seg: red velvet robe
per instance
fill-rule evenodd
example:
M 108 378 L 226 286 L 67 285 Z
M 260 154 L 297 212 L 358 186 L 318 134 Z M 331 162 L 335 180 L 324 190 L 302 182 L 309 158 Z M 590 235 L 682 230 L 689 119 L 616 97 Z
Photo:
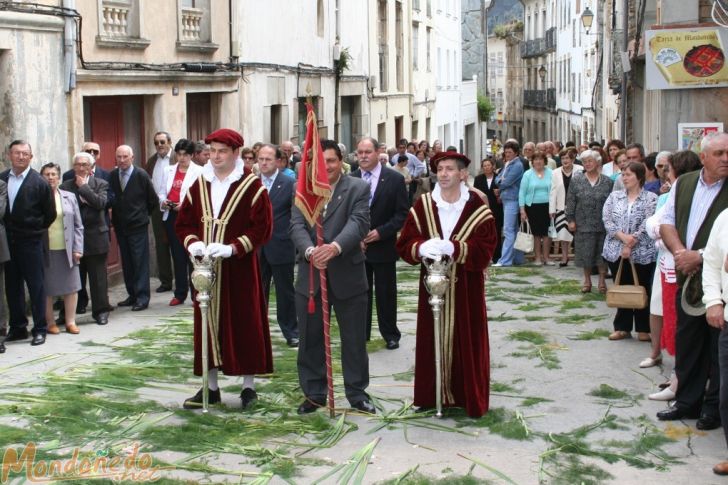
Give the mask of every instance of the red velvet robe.
M 442 347 L 443 406 L 464 407 L 470 417 L 481 417 L 489 408 L 489 343 L 485 301 L 484 272 L 490 261 L 497 242 L 497 232 L 494 218 L 487 206 L 475 193 L 471 193 L 450 238 L 455 248 L 450 279 L 451 287 L 442 310 L 443 330 Z M 435 407 L 435 356 L 432 308 L 428 302 L 429 295 L 424 285 L 425 267 L 421 265 L 417 321 L 414 402 L 416 406 Z M 397 249 L 401 257 L 410 264 L 422 264 L 418 253 L 419 245 L 433 237 L 443 237 L 436 205 L 428 193 L 418 199 L 410 211 L 397 243 Z
M 202 176 L 191 186 L 180 208 L 176 224 L 176 234 L 186 249 L 194 241 L 217 242 L 235 245 L 236 254 L 226 259 L 218 260 L 216 267 L 216 280 L 208 316 L 209 340 L 209 368 L 219 368 L 227 375 L 247 375 L 272 373 L 272 353 L 267 315 L 267 307 L 262 290 L 256 249 L 270 240 L 272 228 L 272 211 L 267 192 L 258 178 L 245 168 L 243 176 L 231 185 L 222 205 L 218 219 L 227 218 L 227 224 L 213 224 L 210 185 Z M 201 375 L 201 316 L 196 299 L 194 305 L 194 375 Z

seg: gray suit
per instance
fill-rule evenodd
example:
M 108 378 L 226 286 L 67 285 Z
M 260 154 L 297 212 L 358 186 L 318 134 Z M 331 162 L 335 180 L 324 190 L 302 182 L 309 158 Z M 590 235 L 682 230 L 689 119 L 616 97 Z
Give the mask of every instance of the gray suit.
M 368 359 L 366 348 L 366 315 L 368 287 L 365 269 L 365 257 L 359 245 L 369 230 L 369 185 L 363 180 L 341 175 L 323 218 L 324 243 L 337 242 L 343 252 L 329 261 L 327 270 L 329 303 L 333 306 L 339 326 L 342 344 L 342 363 L 346 397 L 352 405 L 369 398 L 365 391 L 369 382 Z M 298 354 L 299 381 L 303 392 L 307 398 L 324 403 L 327 393 L 319 272 L 314 268 L 314 292 L 316 305 L 314 314 L 308 314 L 310 264 L 304 258 L 306 249 L 316 245 L 316 230 L 309 226 L 299 209 L 294 206 L 289 233 L 299 253 L 298 278 L 296 284 L 296 304 L 299 326 L 300 344 Z

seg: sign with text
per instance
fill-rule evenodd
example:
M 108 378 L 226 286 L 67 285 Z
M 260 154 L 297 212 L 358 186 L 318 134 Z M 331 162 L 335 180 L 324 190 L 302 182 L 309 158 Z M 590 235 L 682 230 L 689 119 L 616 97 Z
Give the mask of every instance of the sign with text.
M 706 88 L 728 86 L 728 69 L 724 47 L 728 45 L 728 30 L 715 27 L 706 28 L 648 30 L 645 35 L 646 48 L 646 86 L 647 90 Z

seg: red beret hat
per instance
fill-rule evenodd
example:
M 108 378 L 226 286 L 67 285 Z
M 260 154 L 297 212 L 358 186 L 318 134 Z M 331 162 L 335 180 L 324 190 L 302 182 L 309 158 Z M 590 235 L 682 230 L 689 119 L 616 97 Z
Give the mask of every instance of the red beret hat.
M 208 135 L 204 140 L 206 144 L 210 144 L 212 142 L 217 142 L 225 144 L 234 149 L 244 146 L 244 139 L 239 133 L 233 130 L 224 128 L 215 131 Z
M 447 159 L 459 160 L 464 163 L 466 167 L 471 163 L 470 159 L 464 155 L 454 151 L 448 151 L 444 152 L 440 152 L 431 157 L 430 162 L 430 167 L 433 172 L 437 172 L 437 167 L 438 163 L 442 160 Z

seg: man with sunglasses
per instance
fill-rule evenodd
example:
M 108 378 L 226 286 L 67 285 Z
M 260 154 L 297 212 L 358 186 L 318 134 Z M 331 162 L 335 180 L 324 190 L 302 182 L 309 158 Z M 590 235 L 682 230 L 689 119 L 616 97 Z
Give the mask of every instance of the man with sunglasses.
M 171 259 L 171 251 L 162 220 L 162 210 L 153 210 L 151 216 L 159 280 L 161 284 L 156 290 L 157 294 L 172 290 L 172 281 L 173 277 Z M 153 137 L 156 153 L 147 160 L 144 168 L 152 180 L 156 193 L 167 190 L 164 174 L 165 167 L 176 164 L 176 158 L 172 148 L 172 141 L 169 133 L 159 130 Z

